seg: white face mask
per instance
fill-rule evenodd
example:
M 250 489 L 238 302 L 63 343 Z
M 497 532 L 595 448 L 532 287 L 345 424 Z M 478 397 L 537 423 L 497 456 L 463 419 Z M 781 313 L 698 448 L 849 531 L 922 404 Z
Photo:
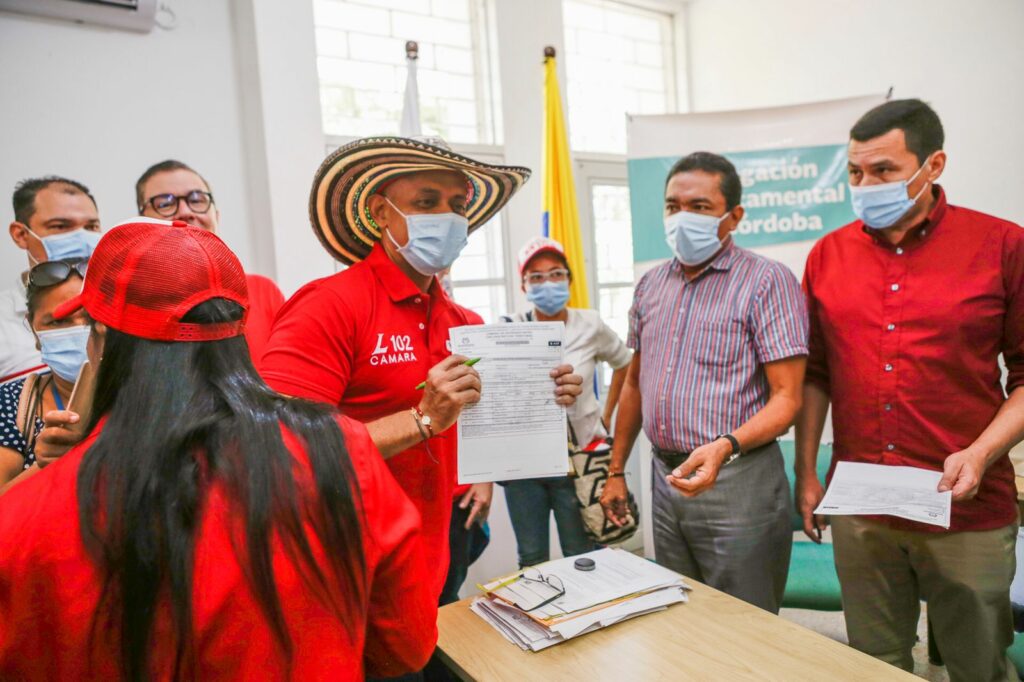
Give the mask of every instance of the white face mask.
M 384 198 L 405 220 L 409 239 L 405 245 L 399 245 L 388 229 L 388 237 L 401 255 L 420 274 L 431 276 L 451 266 L 468 242 L 468 219 L 453 212 L 433 214 L 404 214 L 385 196 Z
M 718 217 L 684 211 L 680 211 L 664 218 L 666 243 L 680 262 L 689 266 L 698 265 L 712 258 L 722 245 L 718 235 L 719 224 L 729 216 L 728 212 L 722 216 Z

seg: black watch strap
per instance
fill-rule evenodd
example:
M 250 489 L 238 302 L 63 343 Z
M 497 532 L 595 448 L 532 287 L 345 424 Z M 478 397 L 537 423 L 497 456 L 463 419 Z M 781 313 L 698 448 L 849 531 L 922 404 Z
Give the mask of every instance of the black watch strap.
M 727 439 L 731 444 L 732 448 L 731 455 L 737 456 L 741 454 L 740 444 L 736 438 L 732 434 L 726 433 L 718 435 L 715 439 L 716 440 L 723 438 Z

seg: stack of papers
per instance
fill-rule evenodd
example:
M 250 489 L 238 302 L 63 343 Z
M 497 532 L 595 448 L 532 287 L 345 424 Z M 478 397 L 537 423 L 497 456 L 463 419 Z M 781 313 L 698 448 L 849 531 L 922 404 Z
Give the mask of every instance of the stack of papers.
M 686 602 L 688 586 L 678 574 L 623 550 L 606 548 L 582 555 L 552 561 L 526 570 L 527 575 L 541 575 L 548 583 L 523 580 L 519 572 L 480 586 L 486 595 L 472 602 L 471 609 L 511 642 L 525 650 L 538 651 L 572 638 L 634 617 L 663 610 L 672 604 Z M 592 559 L 596 565 L 593 571 L 581 571 L 573 566 L 580 557 Z M 561 590 L 550 587 L 549 582 L 564 587 L 564 594 L 553 599 Z M 534 609 L 530 605 L 542 604 Z

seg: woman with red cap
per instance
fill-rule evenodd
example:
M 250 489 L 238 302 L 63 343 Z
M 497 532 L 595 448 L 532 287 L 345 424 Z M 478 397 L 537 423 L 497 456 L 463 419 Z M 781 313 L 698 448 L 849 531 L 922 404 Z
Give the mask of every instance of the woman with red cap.
M 234 255 L 211 233 L 181 223 L 180 230 L 142 221 L 113 228 L 97 245 L 81 295 L 57 308 L 58 319 L 84 308 L 92 324 L 88 355 L 99 371 L 89 435 L 66 455 L 0 498 L 0 679 L 307 679 L 362 680 L 365 674 L 391 676 L 422 668 L 436 639 L 434 592 L 424 588 L 418 514 L 395 483 L 364 427 L 313 403 L 285 398 L 269 389 L 254 371 L 242 337 L 248 304 L 243 270 Z

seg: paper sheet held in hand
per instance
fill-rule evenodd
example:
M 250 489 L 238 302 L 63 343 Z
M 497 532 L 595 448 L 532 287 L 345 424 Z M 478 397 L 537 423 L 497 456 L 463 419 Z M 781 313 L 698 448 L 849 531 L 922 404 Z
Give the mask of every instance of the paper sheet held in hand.
M 839 462 L 823 499 L 814 513 L 825 515 L 890 515 L 946 528 L 950 527 L 951 501 L 951 492 L 938 492 L 937 487 L 942 476 L 941 472 L 912 467 L 879 465 L 863 463 Z
M 450 330 L 452 353 L 480 360 L 474 367 L 481 377 L 481 401 L 463 410 L 458 421 L 458 483 L 475 483 L 567 475 L 569 467 L 565 408 L 555 402 L 555 383 L 549 373 L 563 363 L 564 324 L 560 322 L 522 322 L 458 327 Z

